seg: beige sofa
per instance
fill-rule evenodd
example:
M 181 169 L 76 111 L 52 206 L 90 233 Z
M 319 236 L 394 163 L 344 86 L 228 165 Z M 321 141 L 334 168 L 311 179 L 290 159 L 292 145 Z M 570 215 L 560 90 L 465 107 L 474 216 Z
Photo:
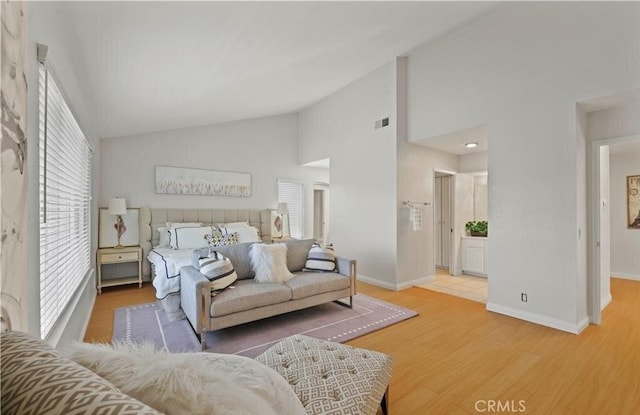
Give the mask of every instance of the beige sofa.
M 227 289 L 214 296 L 211 295 L 209 280 L 197 270 L 197 259 L 208 254 L 209 248 L 194 251 L 194 265 L 181 268 L 180 287 L 180 304 L 194 330 L 200 337 L 203 350 L 206 345 L 206 332 L 233 326 L 333 301 L 351 307 L 356 290 L 356 260 L 337 257 L 337 272 L 309 272 L 303 270 L 313 240 L 287 240 L 287 267 L 296 277 L 284 283 L 274 283 L 256 282 L 249 258 L 249 253 L 252 243 L 232 245 L 214 248 L 219 252 L 230 259 L 238 276 L 233 289 Z M 339 300 L 348 299 L 348 304 Z

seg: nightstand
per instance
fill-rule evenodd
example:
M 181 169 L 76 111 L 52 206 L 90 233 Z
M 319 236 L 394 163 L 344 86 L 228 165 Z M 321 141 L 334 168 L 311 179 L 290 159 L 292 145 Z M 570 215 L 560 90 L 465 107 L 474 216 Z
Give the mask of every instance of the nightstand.
M 102 287 L 108 287 L 134 283 L 138 283 L 140 289 L 142 286 L 142 274 L 141 270 L 142 260 L 142 251 L 140 246 L 133 246 L 131 247 L 117 248 L 101 248 L 97 250 L 97 258 L 96 262 L 97 270 L 97 286 L 98 294 L 101 294 Z M 102 279 L 103 267 L 112 266 L 132 262 L 137 262 L 137 275 L 129 276 L 116 276 L 104 280 Z
M 290 237 L 272 237 L 272 242 L 277 242 L 289 240 L 294 239 Z

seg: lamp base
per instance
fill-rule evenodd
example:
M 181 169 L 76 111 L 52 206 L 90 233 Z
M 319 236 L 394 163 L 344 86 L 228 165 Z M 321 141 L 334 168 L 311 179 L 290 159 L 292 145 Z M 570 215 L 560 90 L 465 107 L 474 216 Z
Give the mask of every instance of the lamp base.
M 124 246 L 120 244 L 117 245 L 112 248 L 117 249 L 121 249 L 125 247 L 126 246 Z

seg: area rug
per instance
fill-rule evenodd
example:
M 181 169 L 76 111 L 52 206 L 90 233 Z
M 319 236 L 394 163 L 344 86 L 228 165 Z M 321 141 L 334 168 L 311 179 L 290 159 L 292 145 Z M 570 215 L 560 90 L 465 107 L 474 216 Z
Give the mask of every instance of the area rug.
M 208 333 L 206 339 L 208 352 L 224 353 L 255 357 L 284 338 L 294 334 L 302 334 L 313 337 L 342 343 L 413 317 L 418 314 L 414 311 L 358 293 L 354 298 L 354 308 L 348 308 L 335 303 L 329 303 Z M 129 307 L 115 309 L 113 341 L 150 342 L 160 348 L 173 352 L 189 352 L 200 351 L 200 343 L 187 320 L 169 321 L 161 307 L 154 303 Z

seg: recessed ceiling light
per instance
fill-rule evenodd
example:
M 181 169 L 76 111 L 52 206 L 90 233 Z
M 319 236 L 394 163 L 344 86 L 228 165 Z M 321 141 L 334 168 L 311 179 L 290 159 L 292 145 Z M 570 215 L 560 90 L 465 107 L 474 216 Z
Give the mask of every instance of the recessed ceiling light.
M 478 146 L 478 143 L 476 142 L 468 142 L 470 143 L 466 143 L 465 146 L 467 148 L 473 148 Z

